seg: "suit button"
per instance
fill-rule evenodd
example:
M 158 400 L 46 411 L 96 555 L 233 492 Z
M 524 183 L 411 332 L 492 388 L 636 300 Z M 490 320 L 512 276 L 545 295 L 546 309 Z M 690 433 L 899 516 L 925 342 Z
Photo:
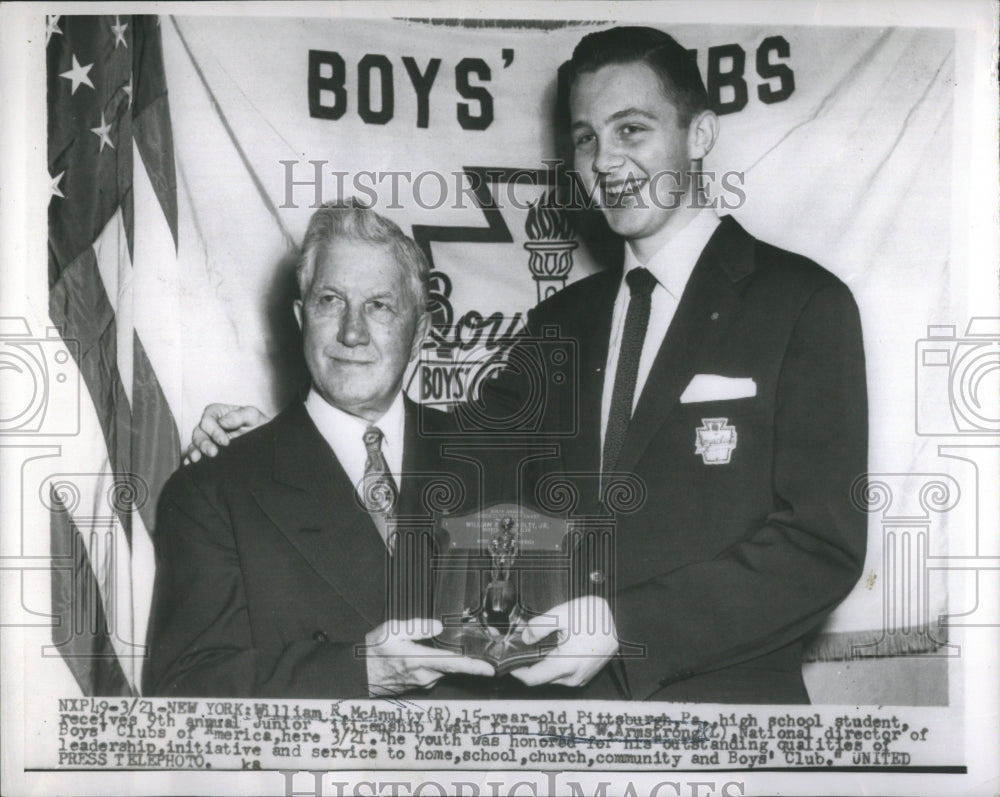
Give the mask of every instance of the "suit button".
M 313 631 L 312 637 L 313 641 L 317 642 L 321 642 L 325 643 L 330 641 L 329 637 L 324 631 L 320 630 Z
M 595 570 L 589 574 L 589 578 L 592 583 L 596 584 L 600 584 L 604 583 L 605 579 L 605 575 L 603 571 L 599 570 Z

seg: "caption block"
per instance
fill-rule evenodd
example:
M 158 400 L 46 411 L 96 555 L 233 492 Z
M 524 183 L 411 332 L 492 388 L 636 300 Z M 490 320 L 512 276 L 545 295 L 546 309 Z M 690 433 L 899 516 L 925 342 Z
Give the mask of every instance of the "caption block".
M 605 704 L 574 704 L 506 703 L 493 710 L 474 704 L 403 701 L 289 701 L 122 699 L 58 699 L 53 720 L 58 730 L 48 766 L 55 769 L 324 769 L 482 769 L 515 768 L 577 770 L 745 769 L 830 768 L 906 768 L 954 763 L 940 760 L 947 733 L 918 721 L 927 709 L 843 710 L 796 708 L 780 711 L 652 705 L 639 710 Z

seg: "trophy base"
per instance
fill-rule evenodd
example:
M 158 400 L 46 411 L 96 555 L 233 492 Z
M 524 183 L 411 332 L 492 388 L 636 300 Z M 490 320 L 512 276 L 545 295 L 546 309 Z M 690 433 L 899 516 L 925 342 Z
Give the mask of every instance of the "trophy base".
M 497 630 L 473 621 L 454 627 L 446 627 L 442 633 L 433 640 L 436 647 L 451 650 L 466 656 L 488 662 L 496 671 L 496 677 L 501 677 L 515 669 L 533 664 L 543 658 L 554 645 L 554 640 L 551 635 L 536 643 L 529 645 L 521 641 L 521 630 L 519 626 L 511 633 L 502 633 Z

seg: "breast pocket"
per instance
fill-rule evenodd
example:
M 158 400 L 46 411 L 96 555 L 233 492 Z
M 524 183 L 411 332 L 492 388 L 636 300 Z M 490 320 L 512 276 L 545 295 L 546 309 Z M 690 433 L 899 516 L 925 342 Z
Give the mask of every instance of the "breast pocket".
M 758 397 L 682 404 L 675 407 L 668 424 L 671 455 L 667 459 L 666 472 L 674 496 L 688 525 L 699 529 L 699 550 L 721 551 L 740 538 L 761 516 L 761 507 L 769 504 L 772 495 L 773 435 L 767 408 Z

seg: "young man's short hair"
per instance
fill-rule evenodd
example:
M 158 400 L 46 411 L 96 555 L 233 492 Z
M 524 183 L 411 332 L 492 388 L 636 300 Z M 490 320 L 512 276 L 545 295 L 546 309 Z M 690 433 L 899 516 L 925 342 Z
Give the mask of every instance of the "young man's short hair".
M 697 65 L 695 55 L 685 49 L 667 33 L 653 28 L 633 26 L 621 26 L 588 34 L 578 43 L 567 66 L 568 88 L 572 87 L 581 74 L 593 72 L 610 65 L 644 63 L 652 69 L 660 79 L 665 93 L 677 108 L 680 124 L 686 126 L 695 115 L 709 108 L 708 96 Z

